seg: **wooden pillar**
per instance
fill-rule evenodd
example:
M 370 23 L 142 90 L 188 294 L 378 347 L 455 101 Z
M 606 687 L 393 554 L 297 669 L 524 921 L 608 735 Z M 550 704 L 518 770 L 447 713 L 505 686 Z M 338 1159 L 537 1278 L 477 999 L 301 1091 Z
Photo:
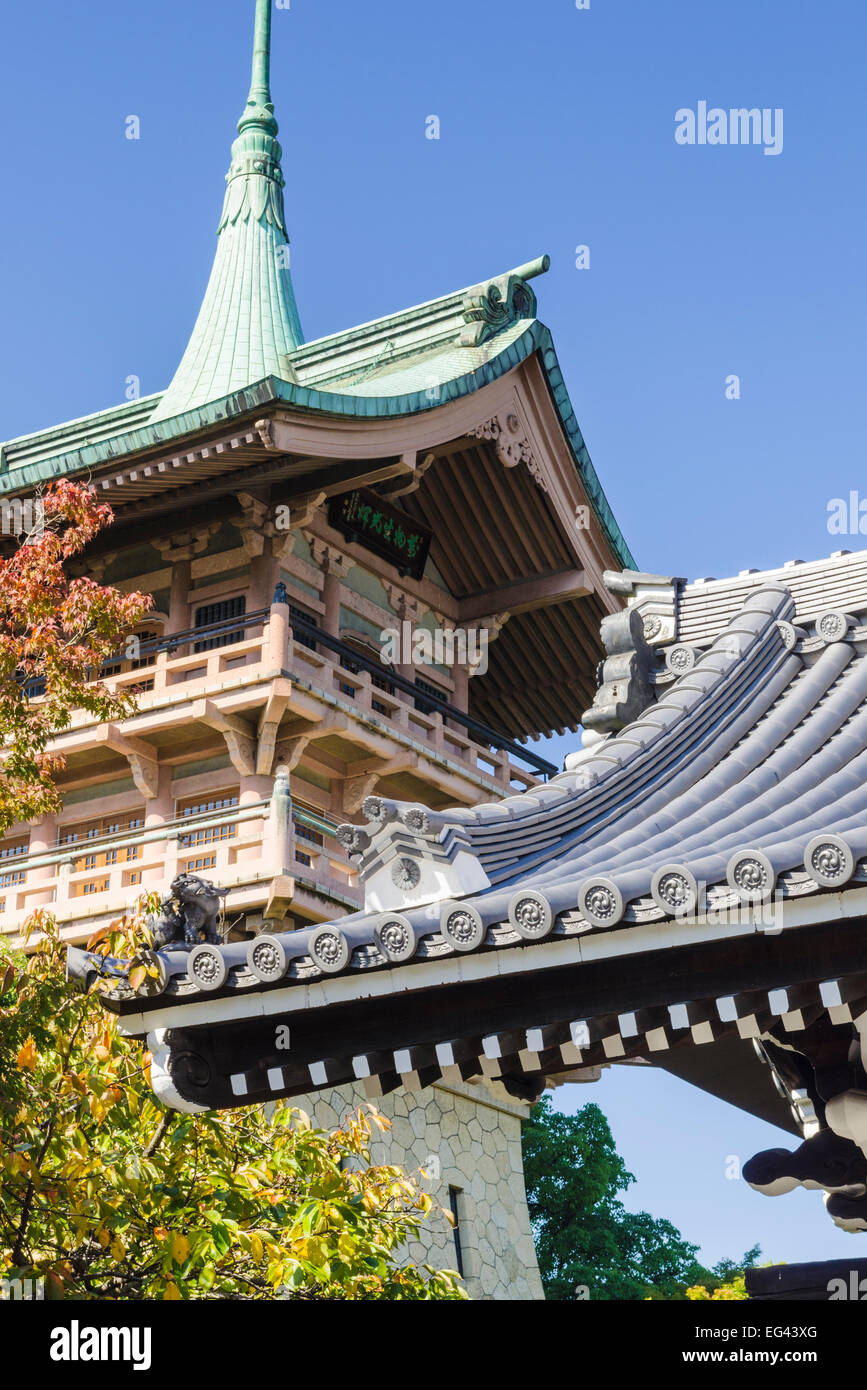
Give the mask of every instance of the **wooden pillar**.
M 315 537 L 308 537 L 315 562 L 323 574 L 322 600 L 325 608 L 324 619 L 324 628 L 331 636 L 340 637 L 340 603 L 342 582 L 346 572 L 347 560 L 342 552 Z
M 454 683 L 453 702 L 456 708 L 465 713 L 468 713 L 468 700 L 469 674 L 466 666 L 456 662 L 451 671 Z
M 154 543 L 166 562 L 172 566 L 169 620 L 165 631 L 167 635 L 189 629 L 192 624 L 190 593 L 192 581 L 191 567 L 192 559 L 206 548 L 213 526 L 208 526 L 201 535 L 194 536 L 188 532 L 164 538 L 156 538 Z
M 191 558 L 179 559 L 174 563 L 172 571 L 171 594 L 167 634 L 188 630 L 192 623 L 190 608 L 191 568 Z

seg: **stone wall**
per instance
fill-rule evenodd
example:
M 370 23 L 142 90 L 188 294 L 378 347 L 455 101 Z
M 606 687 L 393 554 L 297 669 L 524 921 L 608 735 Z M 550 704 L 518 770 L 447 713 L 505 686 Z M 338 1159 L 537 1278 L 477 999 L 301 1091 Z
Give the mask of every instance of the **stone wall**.
M 417 1092 L 400 1089 L 370 1102 L 361 1084 L 321 1091 L 312 1096 L 295 1098 L 291 1103 L 304 1109 L 319 1128 L 336 1129 L 348 1110 L 372 1103 L 391 1124 L 390 1131 L 374 1132 L 371 1149 L 373 1163 L 395 1163 L 410 1174 L 423 1167 L 429 1176 L 421 1182 L 439 1207 L 450 1209 L 450 1188 L 457 1189 L 458 1228 L 463 1261 L 464 1283 L 471 1298 L 478 1300 L 530 1300 L 543 1298 L 526 1203 L 519 1127 L 527 1109 L 483 1085 L 439 1084 Z M 435 1206 L 422 1229 L 420 1240 L 407 1247 L 407 1258 L 415 1263 L 453 1269 L 457 1267 L 455 1233 Z

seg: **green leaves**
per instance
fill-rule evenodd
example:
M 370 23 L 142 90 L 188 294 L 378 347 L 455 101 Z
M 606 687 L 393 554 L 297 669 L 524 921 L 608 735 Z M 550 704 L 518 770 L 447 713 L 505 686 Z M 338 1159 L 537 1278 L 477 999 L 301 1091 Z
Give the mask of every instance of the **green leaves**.
M 688 1285 L 710 1281 L 716 1288 L 722 1281 L 696 1263 L 697 1246 L 687 1242 L 670 1222 L 644 1213 L 628 1213 L 617 1195 L 635 1180 L 617 1153 L 607 1120 L 595 1104 L 584 1105 L 573 1117 L 555 1112 L 547 1096 L 532 1111 L 522 1133 L 527 1198 L 546 1299 L 569 1302 L 589 1295 L 592 1300 L 686 1299 Z
M 63 947 L 55 924 L 44 916 L 39 950 L 26 960 L 25 987 L 10 994 L 0 1030 L 0 1277 L 46 1277 L 53 1296 L 81 1299 L 416 1299 L 462 1299 L 466 1295 L 451 1276 L 399 1264 L 400 1249 L 417 1233 L 424 1218 L 418 1191 L 398 1169 L 371 1166 L 369 1150 L 372 1117 L 362 1112 L 350 1113 L 334 1136 L 316 1129 L 301 1112 L 280 1105 L 269 1120 L 259 1108 L 172 1118 L 167 1130 L 161 1123 L 165 1113 L 150 1090 L 139 1046 L 122 1037 L 95 995 L 83 996 L 67 988 Z M 132 954 L 140 941 L 140 920 L 118 921 L 97 948 Z

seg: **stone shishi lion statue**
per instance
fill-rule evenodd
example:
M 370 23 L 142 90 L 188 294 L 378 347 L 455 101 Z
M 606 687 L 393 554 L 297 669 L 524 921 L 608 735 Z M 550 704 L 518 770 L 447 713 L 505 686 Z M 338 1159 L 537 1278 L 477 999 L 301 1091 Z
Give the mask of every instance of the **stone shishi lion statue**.
M 221 898 L 228 892 L 193 874 L 181 874 L 172 881 L 169 891 L 163 898 L 158 916 L 149 918 L 149 925 L 153 932 L 156 949 L 161 949 L 182 941 L 188 945 L 196 945 L 203 941 L 218 945 L 221 940 L 217 925 L 221 907 Z

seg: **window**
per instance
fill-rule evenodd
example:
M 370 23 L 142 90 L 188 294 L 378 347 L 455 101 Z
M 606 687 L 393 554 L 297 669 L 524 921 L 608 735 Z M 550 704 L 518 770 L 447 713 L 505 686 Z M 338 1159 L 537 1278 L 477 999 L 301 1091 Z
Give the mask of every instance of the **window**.
M 231 790 L 217 792 L 203 798 L 198 798 L 185 799 L 178 804 L 178 815 L 183 817 L 194 816 L 239 805 L 239 790 Z
M 145 650 L 138 659 L 131 661 L 131 669 L 136 670 L 154 665 L 156 655 L 154 650 Z M 140 632 L 136 634 L 139 641 L 140 647 L 147 647 L 158 640 L 159 634 L 154 630 Z
M 239 789 L 228 789 L 183 800 L 177 804 L 177 817 L 184 818 L 214 813 L 239 805 Z M 226 822 L 218 825 L 195 828 L 180 836 L 179 845 L 181 849 L 193 849 L 206 847 L 236 837 L 237 825 L 233 822 Z M 216 863 L 216 856 L 207 856 L 209 862 L 202 866 L 212 868 Z
M 216 854 L 202 856 L 185 862 L 183 866 L 183 871 L 189 873 L 194 873 L 216 867 Z
M 138 810 L 120 815 L 116 812 L 107 817 L 58 828 L 58 845 L 74 845 L 136 830 L 144 827 L 144 815 Z M 107 848 L 101 851 L 93 849 L 72 864 L 74 871 L 97 869 L 110 866 L 119 862 L 121 850 Z M 139 847 L 129 847 L 126 852 L 127 859 L 139 858 Z
M 448 697 L 446 691 L 421 678 L 416 678 L 415 685 L 420 694 L 432 696 L 442 702 L 447 702 Z M 421 698 L 416 698 L 415 703 L 416 711 L 427 714 L 434 712 L 437 708 Z
M 27 854 L 28 850 L 28 839 L 19 839 L 21 840 L 10 841 L 0 844 L 0 861 L 20 857 Z
M 459 1199 L 462 1190 L 449 1185 L 449 1203 L 454 1222 L 453 1232 L 455 1248 L 457 1270 L 461 1277 L 465 1276 L 462 1255 L 461 1232 L 459 1209 Z
M 158 640 L 160 635 L 156 630 L 141 630 L 133 633 L 124 644 L 124 649 L 114 658 L 102 666 L 100 674 L 105 677 L 121 674 L 125 668 L 131 671 L 153 666 L 155 659 L 155 650 L 141 652 L 142 647 L 146 648 Z M 140 656 L 134 660 L 132 653 L 138 649 Z M 138 644 L 136 648 L 131 645 L 133 641 Z
M 0 875 L 0 888 L 7 888 L 17 886 L 25 882 L 25 875 L 24 871 L 19 870 Z
M 198 629 L 226 623 L 231 619 L 244 616 L 246 612 L 246 596 L 240 596 L 203 606 L 196 610 L 194 627 Z M 234 631 L 225 626 L 217 635 L 195 642 L 193 649 L 197 653 L 227 646 L 243 640 L 244 632 L 243 626 Z
M 202 847 L 227 840 L 235 837 L 237 829 L 236 824 L 224 824 L 217 826 L 199 829 L 180 836 L 179 841 L 180 847 L 185 849 Z
M 315 845 L 320 846 L 324 846 L 324 836 L 319 832 L 297 820 L 294 821 L 296 837 L 307 841 Z
M 81 886 L 81 895 L 92 895 L 108 891 L 109 885 L 108 879 L 103 881 L 93 881 L 85 883 Z
M 318 628 L 320 624 L 318 618 L 302 609 L 296 605 L 290 604 L 290 621 L 293 627 L 295 641 L 313 651 L 317 651 L 317 643 L 315 638 L 300 625 L 305 623 L 309 627 Z M 300 624 L 296 630 L 296 623 Z

